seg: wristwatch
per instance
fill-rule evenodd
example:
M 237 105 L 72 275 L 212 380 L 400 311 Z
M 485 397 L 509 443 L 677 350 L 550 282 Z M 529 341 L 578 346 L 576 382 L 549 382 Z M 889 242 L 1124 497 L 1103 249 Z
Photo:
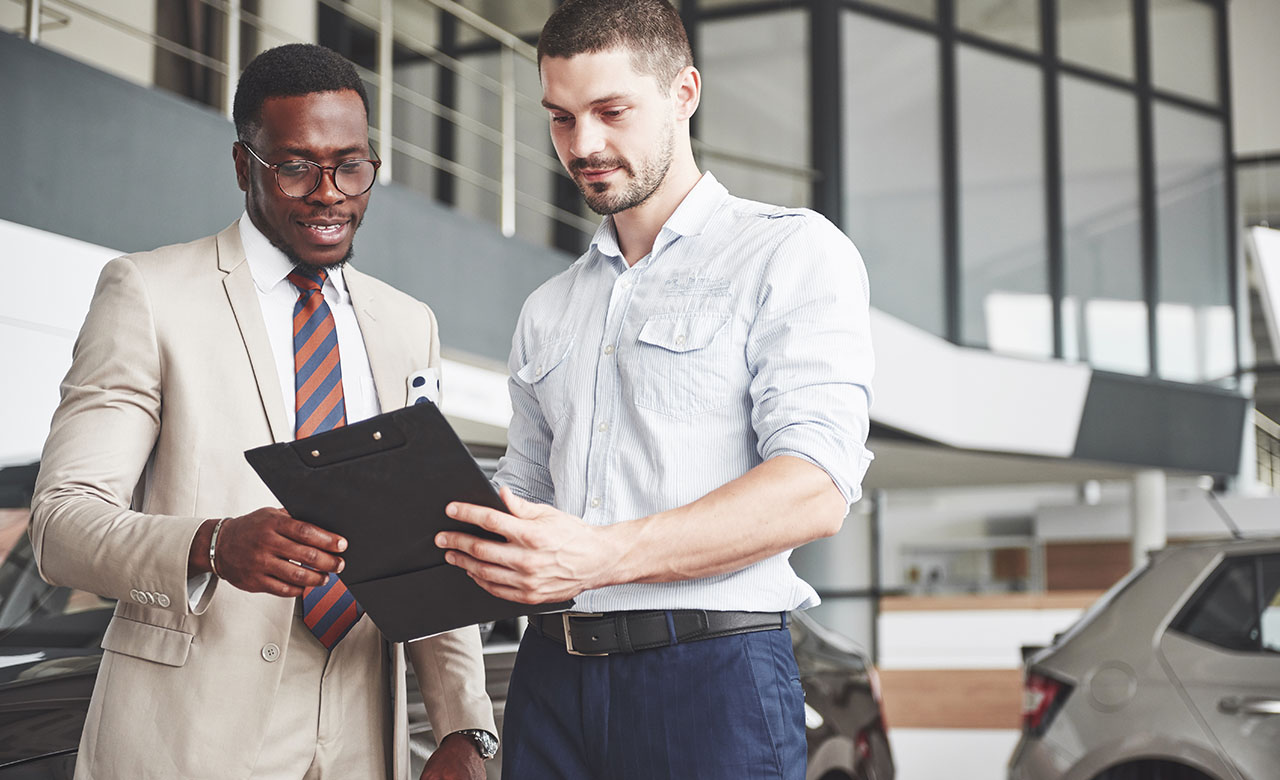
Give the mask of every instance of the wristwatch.
M 497 738 L 492 734 L 487 731 L 480 729 L 464 729 L 453 733 L 464 736 L 472 740 L 479 754 L 483 760 L 487 760 L 491 759 L 496 755 L 499 745 Z

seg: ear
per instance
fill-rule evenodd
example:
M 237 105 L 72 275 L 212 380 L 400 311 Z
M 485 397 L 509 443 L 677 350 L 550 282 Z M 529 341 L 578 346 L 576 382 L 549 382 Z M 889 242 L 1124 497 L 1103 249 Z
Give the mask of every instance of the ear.
M 698 108 L 700 100 L 700 73 L 694 66 L 687 66 L 680 71 L 672 82 L 671 93 L 675 106 L 677 121 L 686 121 L 691 118 Z
M 249 176 L 250 162 L 248 153 L 238 141 L 232 143 L 232 154 L 237 181 L 239 189 L 243 192 L 249 192 L 250 187 Z

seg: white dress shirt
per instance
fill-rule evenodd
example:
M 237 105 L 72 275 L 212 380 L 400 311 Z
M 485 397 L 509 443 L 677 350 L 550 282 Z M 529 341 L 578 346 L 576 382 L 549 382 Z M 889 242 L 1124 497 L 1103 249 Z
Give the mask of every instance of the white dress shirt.
M 786 209 L 733 197 L 707 172 L 662 227 L 650 254 L 628 267 L 619 248 L 612 218 L 605 218 L 583 257 L 530 295 L 520 315 L 509 364 L 513 413 L 506 452 L 495 479 L 528 499 L 550 504 L 599 526 L 624 522 L 690 503 L 772 457 L 784 455 L 803 459 L 825 470 L 848 502 L 857 501 L 871 454 L 866 448 L 873 367 L 867 275 L 860 256 L 847 237 L 820 215 L 806 209 Z M 579 594 L 574 607 L 585 612 L 685 608 L 780 611 L 817 604 L 817 593 L 794 573 L 784 552 L 728 574 L 683 582 L 623 584 Z
M 239 231 L 256 290 L 276 366 L 285 410 L 292 430 L 295 425 L 295 377 L 293 335 L 293 312 L 300 293 L 286 277 L 293 269 L 292 262 L 261 233 L 246 212 L 239 221 Z M 335 320 L 339 350 L 347 422 L 352 423 L 377 415 L 381 411 L 366 350 L 341 268 L 329 270 L 322 292 Z
M 260 232 L 246 212 L 239 219 L 239 232 L 253 279 L 276 368 L 284 407 L 291 430 L 295 428 L 296 406 L 295 372 L 293 338 L 293 310 L 301 292 L 285 277 L 293 270 L 293 263 Z M 343 391 L 347 422 L 352 423 L 377 415 L 381 410 L 367 353 L 341 268 L 329 270 L 322 292 L 334 318 L 337 334 Z M 188 583 L 189 603 L 195 608 L 211 577 L 208 572 L 189 578 Z

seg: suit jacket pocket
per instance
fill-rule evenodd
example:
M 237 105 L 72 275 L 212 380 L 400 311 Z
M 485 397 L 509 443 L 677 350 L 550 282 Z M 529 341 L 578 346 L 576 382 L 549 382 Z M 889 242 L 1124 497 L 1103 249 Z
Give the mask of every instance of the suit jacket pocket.
M 191 633 L 142 622 L 117 615 L 111 621 L 101 643 L 102 649 L 170 666 L 179 667 L 185 665 L 193 637 Z

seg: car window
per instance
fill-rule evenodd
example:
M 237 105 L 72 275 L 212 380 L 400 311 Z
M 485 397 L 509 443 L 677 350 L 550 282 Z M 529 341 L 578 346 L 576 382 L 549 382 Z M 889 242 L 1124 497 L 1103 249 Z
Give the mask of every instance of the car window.
M 1261 644 L 1263 649 L 1273 652 L 1280 652 L 1280 556 L 1269 556 L 1261 560 L 1264 603 L 1260 621 Z
M 1246 652 L 1280 651 L 1280 555 L 1236 557 L 1224 560 L 1175 621 L 1173 629 L 1226 649 Z
M 40 576 L 29 540 L 25 533 L 25 517 L 18 533 L 12 535 L 8 549 L 0 550 L 0 647 L 30 646 L 35 647 L 96 647 L 115 602 L 83 591 L 49 585 Z

